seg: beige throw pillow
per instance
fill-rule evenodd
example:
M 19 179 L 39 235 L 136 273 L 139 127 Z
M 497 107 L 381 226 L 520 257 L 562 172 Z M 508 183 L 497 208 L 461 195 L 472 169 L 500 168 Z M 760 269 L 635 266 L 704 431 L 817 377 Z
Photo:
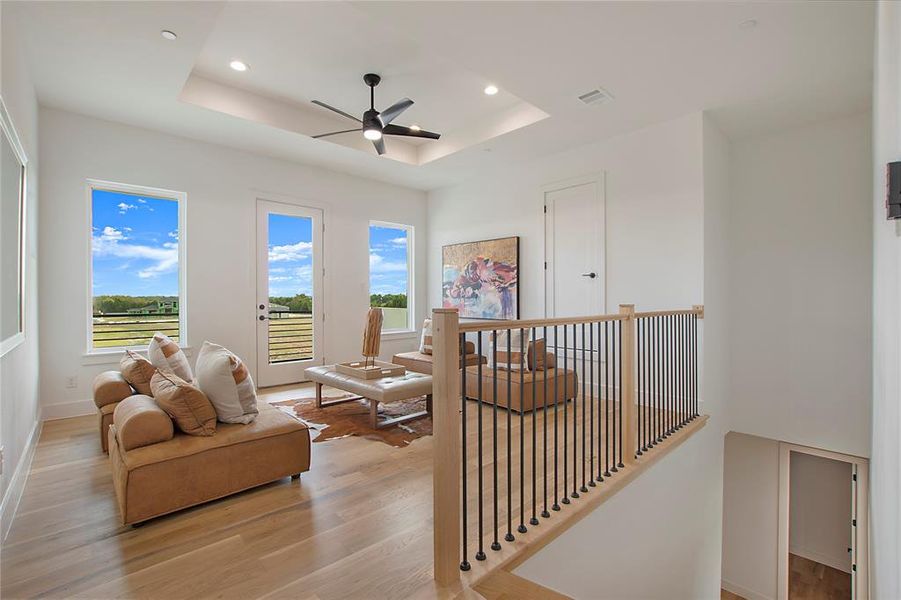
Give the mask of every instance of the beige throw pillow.
M 527 352 L 522 352 L 521 349 L 529 349 L 530 330 L 514 329 L 516 330 L 502 330 L 490 336 L 490 342 L 487 360 L 489 368 L 493 368 L 496 356 L 498 369 L 513 371 L 528 371 L 529 367 L 526 359 Z M 508 354 L 508 337 L 510 341 Z
M 423 323 L 420 347 L 419 351 L 424 354 L 432 355 L 433 351 L 433 344 L 432 323 L 431 319 L 425 319 Z
M 547 352 L 546 343 L 546 339 L 542 338 L 531 342 L 528 347 L 528 368 L 532 371 L 541 371 L 555 369 L 555 358 L 554 354 Z
M 152 395 L 151 384 L 151 380 L 157 369 L 152 363 L 142 356 L 130 350 L 126 350 L 124 355 L 120 362 L 120 370 L 124 378 L 139 394 L 148 395 Z
M 180 430 L 189 435 L 202 436 L 214 436 L 216 425 L 216 413 L 212 405 L 201 390 L 170 372 L 158 370 L 151 380 L 151 385 L 154 398 L 159 406 L 173 419 Z
M 176 341 L 157 331 L 150 342 L 148 348 L 148 357 L 151 363 L 158 369 L 169 370 L 185 381 L 189 382 L 193 381 L 194 377 L 185 354 Z
M 227 349 L 219 345 L 205 341 L 197 357 L 196 369 L 197 385 L 207 396 L 215 409 L 218 419 L 223 422 L 247 424 L 254 420 L 258 414 L 256 393 L 253 381 L 243 361 Z

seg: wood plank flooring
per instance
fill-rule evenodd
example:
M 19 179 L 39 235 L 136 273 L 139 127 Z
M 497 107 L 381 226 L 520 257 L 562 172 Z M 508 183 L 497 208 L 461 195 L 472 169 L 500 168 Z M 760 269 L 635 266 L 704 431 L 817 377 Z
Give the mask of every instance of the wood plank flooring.
M 100 449 L 95 416 L 46 422 L 20 506 L 0 557 L 0 594 L 4 598 L 201 598 L 305 598 L 323 600 L 354 598 L 451 598 L 463 589 L 438 590 L 432 581 L 432 436 L 426 436 L 401 449 L 355 436 L 312 444 L 312 468 L 297 481 L 284 480 L 154 520 L 137 529 L 120 526 L 108 461 Z M 519 418 L 510 419 L 515 500 L 511 513 L 514 529 L 518 521 Z M 470 401 L 467 415 L 470 456 L 468 470 L 471 486 L 479 472 L 474 453 L 478 411 Z M 501 490 L 506 489 L 506 414 L 499 420 Z M 271 401 L 296 397 L 298 386 L 264 391 L 260 398 Z M 493 464 L 488 448 L 482 472 L 487 485 L 491 481 Z M 531 419 L 526 417 L 525 455 L 531 463 Z M 490 410 L 483 408 L 483 432 L 490 431 Z M 500 502 L 498 520 L 506 525 L 506 501 Z M 522 502 L 530 513 L 531 495 L 528 485 Z M 475 496 L 470 498 L 470 516 L 475 513 Z M 543 423 L 539 415 L 534 424 L 541 430 Z M 567 508 L 553 519 L 559 524 Z
M 851 580 L 851 574 L 794 554 L 789 554 L 789 571 L 790 575 L 789 590 L 789 600 L 848 600 L 852 599 Z

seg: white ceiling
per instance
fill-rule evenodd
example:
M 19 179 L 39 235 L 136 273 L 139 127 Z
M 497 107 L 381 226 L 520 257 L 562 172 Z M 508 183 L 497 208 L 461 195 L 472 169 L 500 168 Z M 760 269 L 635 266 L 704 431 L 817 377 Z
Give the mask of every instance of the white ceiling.
M 698 110 L 708 110 L 730 137 L 739 137 L 867 109 L 870 105 L 875 6 L 869 1 L 842 2 L 361 2 L 357 3 L 201 2 L 4 2 L 4 19 L 8 12 L 26 29 L 28 59 L 42 104 L 424 189 L 445 186 L 481 171 L 589 143 Z M 367 108 L 367 90 L 359 78 L 369 70 L 385 76 L 375 95 L 378 109 L 408 95 L 417 103 L 398 121 L 448 133 L 443 139 L 396 151 L 433 153 L 418 165 L 376 156 L 357 139 L 332 143 L 309 138 L 312 127 L 344 126 L 342 118 L 310 111 L 309 99 L 319 99 L 355 114 Z M 212 96 L 241 98 L 242 108 L 233 110 L 179 97 L 193 89 L 217 90 Z M 583 106 L 575 97 L 599 85 L 616 98 L 598 106 Z M 251 70 L 241 76 L 226 68 L 232 57 L 250 62 Z M 497 83 L 502 92 L 491 99 L 480 92 L 487 82 Z M 178 32 L 179 40 L 170 43 L 159 36 L 161 28 Z M 523 111 L 529 112 L 534 123 L 520 128 Z M 757 19 L 756 28 L 740 27 L 748 19 Z

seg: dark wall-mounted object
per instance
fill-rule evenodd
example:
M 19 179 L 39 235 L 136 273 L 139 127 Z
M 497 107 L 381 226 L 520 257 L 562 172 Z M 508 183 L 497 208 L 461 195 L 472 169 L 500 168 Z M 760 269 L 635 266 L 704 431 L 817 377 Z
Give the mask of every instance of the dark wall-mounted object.
M 887 219 L 901 219 L 901 160 L 887 164 L 886 173 L 886 211 Z

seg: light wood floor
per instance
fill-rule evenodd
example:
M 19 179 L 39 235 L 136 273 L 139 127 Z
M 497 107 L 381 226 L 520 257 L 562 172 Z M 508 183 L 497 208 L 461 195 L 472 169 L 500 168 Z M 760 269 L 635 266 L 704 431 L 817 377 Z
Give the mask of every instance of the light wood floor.
M 0 559 L 0 594 L 4 598 L 48 597 L 121 598 L 304 598 L 324 600 L 351 598 L 431 598 L 449 595 L 436 589 L 432 579 L 431 477 L 432 437 L 425 437 L 402 449 L 354 436 L 312 445 L 312 469 L 298 481 L 284 480 L 151 521 L 138 529 L 120 527 L 107 457 L 101 452 L 94 416 L 45 423 L 25 491 Z M 515 414 L 510 427 L 514 442 L 514 529 L 518 521 L 518 418 Z M 501 489 L 505 489 L 506 414 L 499 417 Z M 468 414 L 470 450 L 475 448 L 477 404 L 470 402 Z M 296 387 L 265 392 L 262 396 L 270 401 L 296 397 Z M 471 491 L 478 471 L 473 452 L 468 469 Z M 525 453 L 531 458 L 531 422 L 527 417 Z M 486 483 L 491 481 L 490 444 L 483 469 Z M 490 431 L 490 410 L 483 409 L 483 430 Z M 498 519 L 505 524 L 506 510 L 502 499 Z M 525 503 L 530 513 L 531 496 L 527 486 Z M 472 495 L 469 506 L 473 517 L 476 499 Z M 486 530 L 491 528 L 491 517 L 486 513 Z
M 852 596 L 851 585 L 851 574 L 790 553 L 789 558 L 790 582 L 789 587 L 789 600 L 850 600 Z

